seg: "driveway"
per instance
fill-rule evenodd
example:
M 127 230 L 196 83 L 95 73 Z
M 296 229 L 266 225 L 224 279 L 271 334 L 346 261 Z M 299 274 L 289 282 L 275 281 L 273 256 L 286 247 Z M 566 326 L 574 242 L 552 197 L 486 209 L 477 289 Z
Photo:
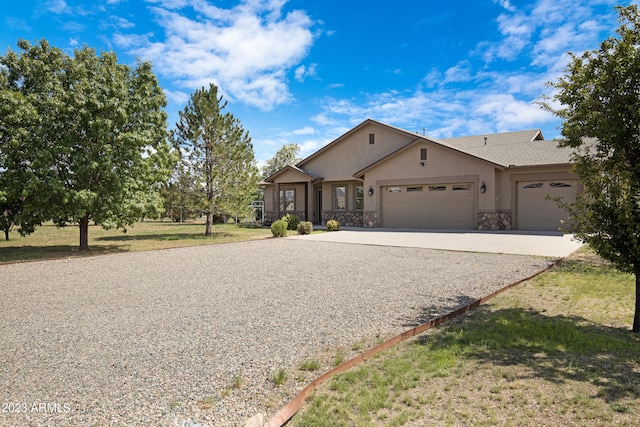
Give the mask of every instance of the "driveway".
M 429 231 L 402 229 L 348 229 L 337 232 L 314 234 L 302 236 L 298 235 L 289 237 L 294 239 L 387 246 L 422 248 L 455 251 L 509 254 L 541 256 L 559 258 L 566 257 L 581 247 L 582 243 L 574 239 L 573 235 L 549 232 L 528 232 L 506 231 L 489 232 L 485 231 Z
M 307 384 L 297 367 L 306 359 L 326 360 L 320 371 L 327 371 L 338 353 L 348 359 L 355 344 L 387 338 L 531 275 L 550 265 L 549 258 L 446 251 L 407 247 L 364 245 L 317 241 L 313 236 L 303 239 L 269 239 L 250 242 L 7 265 L 0 265 L 0 404 L 0 426 L 96 426 L 119 425 L 188 426 L 190 421 L 209 426 L 239 425 L 260 411 L 269 417 Z M 270 379 L 278 370 L 286 370 L 288 379 L 279 387 Z M 324 233 L 326 237 L 357 235 L 352 232 Z

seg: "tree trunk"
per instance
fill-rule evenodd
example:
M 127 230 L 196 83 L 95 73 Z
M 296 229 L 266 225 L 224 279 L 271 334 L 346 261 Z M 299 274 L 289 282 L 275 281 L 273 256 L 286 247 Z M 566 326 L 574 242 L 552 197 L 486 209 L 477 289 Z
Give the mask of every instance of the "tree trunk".
M 89 251 L 88 238 L 88 232 L 89 220 L 88 216 L 84 216 L 86 217 L 81 218 L 79 222 L 80 236 L 80 244 L 79 251 Z
M 205 236 L 211 236 L 211 232 L 212 216 L 212 212 L 210 211 L 209 210 L 206 214 L 206 223 Z
M 635 312 L 633 325 L 632 330 L 634 332 L 640 332 L 640 267 L 636 267 L 635 275 L 636 281 L 636 293 Z
M 9 229 L 4 229 L 5 239 L 7 241 L 9 241 Z

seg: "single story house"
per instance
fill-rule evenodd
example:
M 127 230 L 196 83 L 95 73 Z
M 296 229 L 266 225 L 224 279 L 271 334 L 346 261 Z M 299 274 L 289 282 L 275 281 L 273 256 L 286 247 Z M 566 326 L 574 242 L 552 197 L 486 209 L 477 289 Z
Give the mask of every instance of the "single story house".
M 577 176 L 571 172 L 571 150 L 558 148 L 556 140 L 544 140 L 541 130 L 531 130 L 445 139 L 436 139 L 368 119 L 295 165 L 288 166 L 268 177 L 262 182 L 265 192 L 265 220 L 270 222 L 290 213 L 317 224 L 324 224 L 331 219 L 337 219 L 344 226 L 440 229 L 517 230 L 557 230 L 566 219 L 568 214 L 545 196 L 558 197 L 571 202 L 582 189 Z

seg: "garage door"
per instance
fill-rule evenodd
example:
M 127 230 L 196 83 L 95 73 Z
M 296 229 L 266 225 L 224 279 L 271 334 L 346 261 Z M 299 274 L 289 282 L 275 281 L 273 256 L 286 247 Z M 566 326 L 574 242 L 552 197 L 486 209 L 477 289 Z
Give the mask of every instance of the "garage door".
M 566 228 L 566 224 L 562 225 L 562 221 L 567 221 L 568 217 L 567 213 L 557 205 L 555 201 L 545 199 L 547 194 L 552 197 L 560 197 L 566 202 L 575 202 L 577 181 L 571 180 L 565 181 L 541 181 L 519 182 L 517 189 L 517 229 L 524 230 L 557 231 L 561 226 Z
M 405 186 L 391 186 L 382 188 L 382 214 L 384 227 L 419 228 L 446 229 L 475 229 L 475 222 L 473 188 L 473 183 L 459 183 L 457 184 L 421 185 Z

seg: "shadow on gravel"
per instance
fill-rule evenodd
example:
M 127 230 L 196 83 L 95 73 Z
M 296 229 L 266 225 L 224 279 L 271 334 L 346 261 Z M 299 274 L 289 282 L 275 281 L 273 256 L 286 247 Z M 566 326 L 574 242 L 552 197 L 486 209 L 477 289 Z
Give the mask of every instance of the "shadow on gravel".
M 521 378 L 535 376 L 557 384 L 562 384 L 569 380 L 594 384 L 599 388 L 598 396 L 609 403 L 623 398 L 640 399 L 640 337 L 627 330 L 600 326 L 580 317 L 547 316 L 542 312 L 531 309 L 505 309 L 491 311 L 482 306 L 472 313 L 452 322 L 438 334 L 420 336 L 418 343 L 460 349 L 462 357 L 500 366 L 523 367 Z
M 402 326 L 408 328 L 413 328 L 444 315 L 466 306 L 476 301 L 478 299 L 468 296 L 463 295 L 444 300 L 442 304 L 419 308 L 421 309 L 417 316 L 410 318 L 400 319 L 398 320 L 403 320 Z
M 45 245 L 41 246 L 30 246 L 10 247 L 0 248 L 0 263 L 43 260 L 47 260 L 61 258 L 90 256 L 102 254 L 106 254 L 122 252 L 128 252 L 128 249 L 115 246 L 103 245 L 91 245 L 89 252 L 80 252 L 77 245 Z

